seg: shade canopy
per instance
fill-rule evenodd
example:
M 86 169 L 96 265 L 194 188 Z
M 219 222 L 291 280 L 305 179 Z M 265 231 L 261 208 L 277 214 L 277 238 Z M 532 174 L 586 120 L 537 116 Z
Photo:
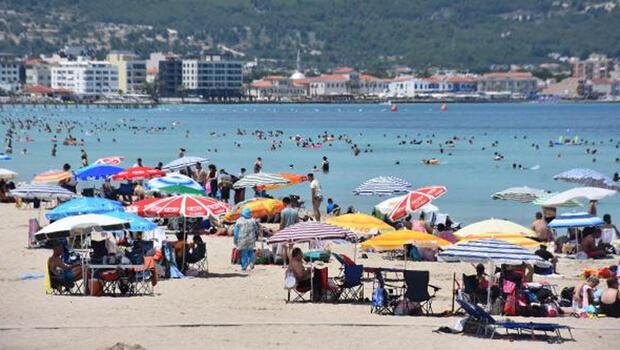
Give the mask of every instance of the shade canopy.
M 168 163 L 162 167 L 162 169 L 174 171 L 183 169 L 189 167 L 193 167 L 198 163 L 203 164 L 208 163 L 208 159 L 202 157 L 192 156 L 185 156 L 180 158 L 179 158 Z
M 162 177 L 166 175 L 165 171 L 150 167 L 142 166 L 137 166 L 128 168 L 110 177 L 113 181 L 133 180 L 143 180 L 150 179 L 158 177 Z
M 133 232 L 142 231 L 149 231 L 153 230 L 157 228 L 157 224 L 144 218 L 132 213 L 116 211 L 117 212 L 109 212 L 103 215 L 109 216 L 123 220 L 127 221 L 129 225 L 128 230 Z
M 394 222 L 406 217 L 409 213 L 417 210 L 428 204 L 433 200 L 440 197 L 447 192 L 447 188 L 444 186 L 427 186 L 425 187 L 419 188 L 405 195 L 402 201 L 396 204 L 388 215 L 390 221 Z
M 620 190 L 620 183 L 615 182 L 609 177 L 601 173 L 591 169 L 583 168 L 576 168 L 561 173 L 554 176 L 554 180 L 560 180 L 573 183 L 577 183 L 585 186 L 596 187 L 614 190 Z
M 269 185 L 284 185 L 289 183 L 289 181 L 280 175 L 261 172 L 259 173 L 247 175 L 242 178 L 233 184 L 233 188 L 237 189 L 241 188 L 252 187 L 264 186 Z
M 279 199 L 263 198 L 251 198 L 236 205 L 227 212 L 224 218 L 225 221 L 230 222 L 234 221 L 238 219 L 243 209 L 246 208 L 250 209 L 252 217 L 259 218 L 274 215 L 281 212 L 285 207 L 284 203 Z
M 510 221 L 497 219 L 489 219 L 470 224 L 455 232 L 455 235 L 461 238 L 465 238 L 470 236 L 483 235 L 481 234 L 491 235 L 508 234 L 526 236 L 536 236 L 535 232 L 528 228 Z
M 0 168 L 0 179 L 9 180 L 16 178 L 18 175 L 19 174 L 11 170 L 3 168 Z
M 401 178 L 389 176 L 383 176 L 377 177 L 368 180 L 363 183 L 352 192 L 356 195 L 376 195 L 383 196 L 401 194 L 409 192 L 411 189 L 411 184 Z
M 394 228 L 383 221 L 373 216 L 361 213 L 355 213 L 353 214 L 346 214 L 327 218 L 326 223 L 348 229 L 363 235 L 368 235 L 372 231 L 376 230 L 380 232 L 394 231 Z
M 615 195 L 618 191 L 595 187 L 578 187 L 554 195 L 547 198 L 541 203 L 542 206 L 551 207 L 559 206 L 576 199 L 583 198 L 590 200 L 599 200 L 609 196 Z
M 503 264 L 514 265 L 519 265 L 523 263 L 532 264 L 542 268 L 547 268 L 552 265 L 540 257 L 532 253 L 527 249 L 507 242 L 502 240 L 492 239 L 484 239 L 471 241 L 461 244 L 453 245 L 438 254 L 438 259 L 444 261 L 448 262 L 493 263 L 497 265 Z
M 170 217 L 207 217 L 211 216 L 216 217 L 225 214 L 228 208 L 227 204 L 210 197 L 187 195 L 179 195 L 170 197 L 162 198 L 144 206 L 143 213 L 144 216 L 169 218 Z
M 75 172 L 75 178 L 82 181 L 99 180 L 105 179 L 113 175 L 122 172 L 123 168 L 118 166 L 103 164 L 93 164 L 80 169 Z
M 520 187 L 511 187 L 501 191 L 494 193 L 492 196 L 493 199 L 508 200 L 515 201 L 523 203 L 530 203 L 539 198 L 549 193 L 544 190 L 530 187 L 526 186 Z
M 49 220 L 58 220 L 67 217 L 86 214 L 101 214 L 113 211 L 124 211 L 123 205 L 119 202 L 96 197 L 80 197 L 61 204 L 45 214 Z
M 364 241 L 361 245 L 363 249 L 390 250 L 402 249 L 405 245 L 410 244 L 419 247 L 434 248 L 439 247 L 443 247 L 451 245 L 449 241 L 426 233 L 408 230 L 400 230 L 396 231 L 383 233 L 368 240 Z
M 163 187 L 178 185 L 180 185 L 201 191 L 205 189 L 201 185 L 191 178 L 187 176 L 181 174 L 175 173 L 171 173 L 163 177 L 157 178 L 152 179 L 147 182 L 145 187 L 150 190 L 156 191 Z
M 51 239 L 65 238 L 70 236 L 70 232 L 77 227 L 82 226 L 96 226 L 100 227 L 104 230 L 114 231 L 129 228 L 129 221 L 105 215 L 93 214 L 86 214 L 84 215 L 78 215 L 60 219 L 38 231 L 35 236 L 37 241 L 41 241 Z
M 592 215 L 586 212 L 578 212 L 576 213 L 564 213 L 560 215 L 551 221 L 548 225 L 551 228 L 567 228 L 588 227 L 592 227 L 604 225 L 604 221 L 600 218 Z
M 38 174 L 33 178 L 32 182 L 35 183 L 58 183 L 58 182 L 66 179 L 71 178 L 72 174 L 68 171 L 58 170 L 51 170 Z
M 47 184 L 41 184 L 31 183 L 29 184 L 24 184 L 19 186 L 15 189 L 10 191 L 10 194 L 15 197 L 23 198 L 28 199 L 46 199 L 51 198 L 68 199 L 78 197 L 77 194 L 57 185 Z
M 319 222 L 309 221 L 307 222 L 301 222 L 287 227 L 275 233 L 268 241 L 269 244 L 284 243 L 294 243 L 329 240 L 346 240 L 354 243 L 358 238 L 356 234 L 350 230 L 325 223 Z

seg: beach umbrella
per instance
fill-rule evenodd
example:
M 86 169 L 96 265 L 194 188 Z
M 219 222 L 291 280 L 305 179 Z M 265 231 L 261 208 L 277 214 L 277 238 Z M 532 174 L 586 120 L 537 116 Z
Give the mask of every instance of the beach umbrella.
M 109 156 L 111 157 L 107 157 L 101 158 L 96 160 L 93 164 L 100 164 L 115 165 L 119 165 L 124 161 L 124 157 L 122 156 Z
M 259 191 L 266 190 L 275 190 L 284 188 L 304 182 L 308 181 L 307 175 L 296 174 L 288 173 L 280 173 L 276 175 L 286 179 L 288 183 L 275 183 L 256 186 Z
M 277 232 L 271 237 L 268 240 L 268 244 L 287 243 L 295 243 L 330 240 L 346 240 L 352 242 L 356 242 L 358 239 L 357 235 L 353 232 L 347 229 L 325 223 L 312 221 L 308 221 L 306 222 L 301 222 L 287 227 Z
M 105 215 L 93 214 L 86 214 L 84 215 L 78 215 L 64 218 L 46 226 L 37 232 L 35 235 L 36 241 L 42 241 L 50 239 L 66 238 L 70 236 L 72 230 L 81 226 L 97 226 L 104 230 L 111 231 L 123 230 L 129 228 L 129 221 Z
M 144 215 L 143 211 L 145 206 L 154 202 L 162 198 L 153 197 L 149 197 L 135 202 L 125 207 L 125 211 L 127 212 L 136 214 L 140 216 L 144 216 Z
M 529 238 L 520 234 L 500 233 L 494 234 L 486 233 L 481 234 L 477 234 L 468 236 L 459 240 L 456 244 L 463 244 L 474 240 L 487 239 L 495 239 L 505 241 L 512 244 L 522 247 L 530 248 L 537 247 L 542 243 L 535 240 Z
M 204 188 L 197 182 L 191 178 L 187 176 L 181 174 L 175 173 L 170 173 L 163 177 L 151 179 L 146 183 L 145 187 L 150 190 L 155 191 L 159 190 L 161 188 L 169 186 L 179 185 L 191 188 L 200 191 L 204 191 Z
M 617 191 L 596 187 L 577 187 L 551 196 L 546 198 L 542 201 L 541 205 L 545 207 L 553 207 L 561 205 L 573 201 L 578 198 L 584 198 L 588 200 L 599 200 L 609 196 L 615 195 Z
M 32 183 L 57 183 L 63 180 L 70 178 L 72 176 L 71 172 L 59 170 L 50 170 L 45 172 L 44 172 L 37 175 L 33 178 Z
M 111 179 L 115 181 L 134 180 L 143 180 L 150 179 L 158 177 L 162 177 L 166 175 L 165 171 L 157 169 L 151 167 L 141 166 L 137 166 L 135 167 L 131 167 L 124 170 L 111 176 Z
M 592 169 L 580 168 L 576 168 L 561 173 L 554 176 L 554 180 L 560 180 L 573 183 L 577 183 L 586 186 L 596 187 L 614 190 L 620 190 L 620 183 L 617 183 L 607 176 Z
M 377 177 L 368 180 L 363 183 L 352 192 L 356 195 L 377 195 L 381 196 L 386 195 L 392 195 L 409 192 L 411 189 L 411 184 L 404 180 L 397 177 L 387 176 L 383 176 Z
M 15 197 L 23 198 L 28 199 L 45 199 L 52 198 L 67 199 L 74 198 L 78 196 L 77 194 L 57 185 L 47 184 L 41 184 L 32 183 L 28 184 L 24 184 L 19 186 L 15 189 L 10 191 L 10 194 Z
M 153 230 L 157 228 L 157 224 L 144 218 L 132 213 L 116 211 L 117 212 L 109 212 L 104 214 L 104 215 L 113 217 L 124 220 L 128 222 L 129 226 L 128 230 L 133 232 L 140 231 L 149 231 Z
M 560 215 L 551 221 L 548 225 L 548 227 L 556 229 L 559 228 L 567 228 L 588 227 L 592 227 L 604 225 L 604 221 L 600 218 L 589 214 L 585 212 L 577 212 L 575 213 L 564 213 Z
M 216 217 L 225 214 L 229 206 L 225 203 L 209 197 L 190 195 L 179 195 L 175 196 L 162 198 L 144 206 L 143 212 L 144 216 L 169 218 L 172 217 Z
M 174 171 L 182 169 L 189 167 L 192 167 L 199 163 L 203 164 L 208 163 L 208 159 L 200 157 L 192 156 L 185 156 L 172 161 L 161 167 L 165 170 L 169 170 Z
M 46 213 L 46 217 L 50 220 L 58 220 L 65 217 L 87 214 L 102 214 L 113 211 L 124 211 L 122 204 L 119 202 L 97 197 L 79 197 L 58 205 L 57 207 Z
M 0 161 L 8 161 L 12 159 L 11 157 L 5 154 L 0 154 Z
M 361 243 L 362 249 L 391 250 L 403 249 L 405 245 L 410 244 L 418 247 L 431 248 L 443 247 L 451 245 L 449 241 L 426 233 L 408 230 L 397 230 L 399 231 L 386 232 L 372 238 Z
M 285 207 L 284 203 L 281 200 L 268 198 L 251 198 L 236 205 L 227 212 L 224 218 L 225 221 L 232 222 L 238 219 L 242 210 L 246 208 L 250 209 L 251 217 L 258 218 L 274 215 L 281 212 Z
M 171 185 L 169 186 L 162 187 L 157 190 L 157 191 L 162 193 L 173 194 L 178 194 L 199 195 L 205 195 L 205 191 L 204 190 L 200 190 L 182 185 Z
M 447 188 L 443 186 L 427 186 L 425 187 L 419 188 L 405 195 L 403 199 L 393 207 L 391 211 L 388 215 L 388 219 L 393 222 L 397 221 L 407 216 L 411 212 L 415 211 L 430 203 L 434 199 L 438 198 L 447 192 Z
M 506 220 L 496 219 L 488 219 L 468 225 L 455 232 L 455 235 L 460 238 L 466 238 L 471 236 L 484 235 L 499 235 L 503 234 L 524 236 L 524 237 L 536 235 L 534 231 L 521 225 Z
M 263 185 L 288 184 L 288 180 L 280 176 L 275 174 L 265 173 L 259 173 L 247 175 L 242 178 L 233 184 L 233 188 L 238 189 L 248 187 L 255 187 Z
M 549 199 L 559 194 L 557 193 L 549 193 L 547 194 L 542 196 L 534 200 L 532 203 L 533 204 L 537 206 L 548 207 L 577 207 L 582 206 L 582 204 L 576 200 L 574 199 L 569 200 L 562 203 L 558 203 L 553 205 L 545 204 L 545 202 Z
M 0 179 L 9 180 L 16 178 L 18 175 L 19 174 L 15 172 L 8 169 L 2 168 L 0 168 Z
M 405 198 L 405 194 L 401 196 L 395 197 L 387 199 L 378 204 L 374 207 L 374 211 L 373 215 L 377 215 L 381 218 L 386 218 L 393 208 Z M 423 212 L 426 214 L 437 212 L 439 212 L 439 208 L 431 203 L 429 203 L 416 210 L 419 212 Z M 409 212 L 409 214 L 413 214 L 415 212 Z
M 539 198 L 548 194 L 548 192 L 544 190 L 530 187 L 526 186 L 520 187 L 511 187 L 501 191 L 494 193 L 492 196 L 493 199 L 510 200 L 519 202 L 524 203 L 530 203 Z
M 104 164 L 93 164 L 77 170 L 74 174 L 76 179 L 84 181 L 91 180 L 100 180 L 121 172 L 123 168 L 116 166 Z
M 383 221 L 373 216 L 361 213 L 355 213 L 353 214 L 346 214 L 327 218 L 326 223 L 348 229 L 363 235 L 366 236 L 371 232 L 376 230 L 380 232 L 394 231 L 394 228 Z

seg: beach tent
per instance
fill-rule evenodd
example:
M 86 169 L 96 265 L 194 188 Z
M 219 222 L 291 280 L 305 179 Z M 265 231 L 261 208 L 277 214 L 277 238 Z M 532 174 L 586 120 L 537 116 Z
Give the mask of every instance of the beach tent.
M 455 235 L 460 238 L 466 238 L 471 236 L 488 235 L 518 235 L 527 237 L 528 236 L 536 236 L 535 232 L 528 228 L 510 221 L 497 219 L 489 219 L 470 224 L 455 232 Z
M 444 186 L 428 186 L 419 188 L 405 195 L 403 199 L 394 206 L 388 215 L 388 219 L 393 222 L 397 221 L 407 216 L 411 212 L 415 211 L 430 203 L 433 200 L 440 197 L 447 192 L 447 188 Z
M 133 180 L 143 180 L 150 179 L 158 177 L 162 177 L 166 175 L 165 171 L 150 167 L 142 166 L 137 166 L 135 167 L 131 167 L 124 170 L 111 176 L 111 179 L 115 181 Z
M 155 230 L 157 228 L 157 224 L 144 218 L 132 213 L 118 211 L 105 213 L 104 215 L 114 217 L 123 220 L 127 221 L 129 225 L 128 230 L 136 232 L 137 231 L 142 231 L 142 232 Z
M 618 191 L 595 187 L 577 187 L 551 196 L 546 198 L 542 201 L 541 205 L 547 207 L 552 207 L 561 205 L 579 198 L 584 198 L 588 200 L 599 200 L 616 194 Z
M 176 185 L 180 185 L 194 189 L 200 191 L 204 191 L 204 188 L 197 182 L 191 178 L 187 176 L 181 174 L 175 173 L 170 173 L 163 177 L 155 178 L 148 181 L 145 186 L 148 190 L 156 191 L 163 187 L 171 186 Z
M 301 222 L 287 227 L 277 232 L 271 237 L 268 240 L 268 244 L 287 243 L 295 243 L 330 240 L 344 240 L 352 242 L 357 242 L 358 236 L 350 230 L 325 223 L 312 221 L 308 221 L 306 222 Z
M 350 214 L 346 214 L 327 218 L 326 223 L 348 229 L 367 237 L 372 231 L 387 232 L 396 230 L 394 228 L 383 221 L 369 215 L 361 213 L 354 213 Z
M 185 168 L 190 167 L 190 168 L 194 166 L 198 163 L 203 164 L 208 163 L 208 159 L 200 157 L 194 156 L 185 156 L 172 161 L 163 166 L 162 169 L 167 170 L 173 171 L 177 171 Z
M 15 172 L 8 169 L 2 168 L 0 168 L 0 179 L 9 180 L 16 178 L 18 175 L 19 174 Z
M 520 187 L 511 187 L 501 191 L 494 193 L 492 196 L 493 199 L 510 200 L 519 202 L 524 203 L 530 203 L 539 198 L 548 194 L 548 192 L 544 190 L 525 186 Z
M 233 184 L 233 188 L 237 189 L 249 187 L 254 187 L 270 185 L 285 185 L 289 183 L 289 181 L 280 175 L 261 172 L 259 173 L 247 175 L 242 178 Z
M 56 170 L 50 170 L 45 172 L 38 174 L 33 178 L 32 183 L 57 183 L 61 181 L 66 179 L 71 178 L 72 174 L 68 171 Z
M 411 184 L 401 178 L 389 176 L 375 177 L 364 182 L 352 192 L 356 195 L 376 195 L 383 196 L 400 194 L 409 192 L 411 189 Z
M 388 250 L 403 249 L 404 246 L 408 244 L 423 248 L 430 248 L 445 247 L 452 244 L 448 241 L 443 239 L 426 233 L 408 230 L 397 230 L 399 231 L 386 232 L 372 238 L 361 243 L 362 249 Z
M 86 214 L 102 214 L 113 211 L 124 211 L 123 205 L 119 202 L 97 197 L 80 197 L 61 204 L 50 211 L 46 213 L 46 217 L 52 221 L 61 219 L 67 217 Z
M 224 220 L 228 222 L 232 222 L 239 218 L 241 211 L 245 208 L 251 209 L 250 210 L 252 217 L 259 218 L 274 215 L 281 212 L 285 207 L 284 203 L 281 200 L 268 198 L 252 198 L 237 204 L 226 213 Z
M 556 175 L 552 178 L 555 180 L 560 180 L 573 183 L 577 183 L 586 186 L 596 187 L 614 190 L 620 190 L 620 183 L 616 183 L 609 177 L 592 169 L 580 168 L 575 168 Z
M 114 231 L 119 230 L 123 230 L 129 228 L 129 221 L 105 215 L 93 214 L 86 214 L 84 215 L 78 215 L 64 218 L 44 227 L 36 233 L 35 237 L 38 241 L 42 241 L 50 239 L 66 238 L 70 236 L 72 230 L 80 226 L 97 226 L 104 230 Z

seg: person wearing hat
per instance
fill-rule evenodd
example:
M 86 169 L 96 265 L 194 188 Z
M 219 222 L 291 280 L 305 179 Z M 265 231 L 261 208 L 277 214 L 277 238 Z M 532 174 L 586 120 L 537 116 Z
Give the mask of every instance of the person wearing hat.
M 254 266 L 255 254 L 255 245 L 259 230 L 258 225 L 251 215 L 251 212 L 249 208 L 242 209 L 240 217 L 236 221 L 233 229 L 234 237 L 234 243 L 239 251 L 240 257 L 241 267 L 243 271 L 246 271 L 248 267 L 253 270 Z

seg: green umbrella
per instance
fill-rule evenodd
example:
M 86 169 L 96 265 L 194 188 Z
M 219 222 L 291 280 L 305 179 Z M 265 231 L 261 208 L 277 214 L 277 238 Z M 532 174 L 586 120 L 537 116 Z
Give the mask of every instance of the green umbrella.
M 169 185 L 171 186 L 167 186 L 159 188 L 158 191 L 165 193 L 177 194 L 198 195 L 204 195 L 205 193 L 204 191 L 196 189 L 181 185 Z

